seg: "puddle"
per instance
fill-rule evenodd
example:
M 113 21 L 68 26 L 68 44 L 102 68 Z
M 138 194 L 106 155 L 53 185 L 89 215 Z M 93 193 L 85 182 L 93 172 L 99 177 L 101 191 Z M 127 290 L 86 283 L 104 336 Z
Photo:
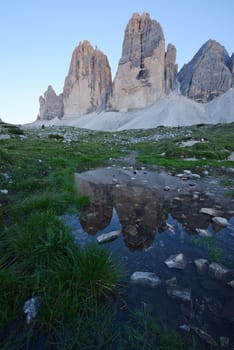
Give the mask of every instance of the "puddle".
M 222 191 L 216 180 L 209 178 L 183 181 L 179 178 L 164 173 L 148 172 L 144 170 L 136 171 L 118 168 L 104 168 L 75 175 L 75 182 L 78 193 L 87 195 L 91 198 L 91 203 L 82 214 L 80 221 L 76 215 L 64 215 L 63 219 L 71 231 L 77 244 L 85 244 L 89 242 L 97 242 L 96 237 L 101 234 L 116 230 L 121 230 L 121 235 L 116 240 L 105 244 L 117 260 L 123 262 L 129 276 L 124 297 L 127 308 L 121 318 L 126 320 L 135 308 L 143 309 L 148 308 L 157 320 L 177 331 L 184 324 L 204 330 L 219 343 L 219 337 L 228 337 L 233 343 L 234 325 L 234 289 L 226 283 L 234 279 L 233 275 L 229 274 L 221 279 L 217 279 L 207 271 L 201 274 L 197 272 L 194 262 L 195 259 L 204 258 L 209 260 L 209 265 L 212 261 L 205 250 L 191 243 L 192 237 L 198 237 L 196 229 L 204 229 L 208 231 L 216 245 L 221 249 L 229 264 L 228 268 L 233 270 L 234 242 L 234 229 L 233 202 L 222 196 Z M 157 287 L 141 284 L 130 283 L 130 276 L 136 271 L 154 272 L 161 280 L 161 284 Z M 188 303 L 172 298 L 168 293 L 167 281 L 176 276 L 178 288 L 191 290 L 192 301 Z M 211 216 L 200 213 L 201 208 L 213 208 L 220 211 L 229 222 L 227 227 L 216 226 L 213 222 Z M 166 266 L 165 261 L 170 255 L 174 255 L 184 253 L 187 263 L 184 269 L 171 269 Z

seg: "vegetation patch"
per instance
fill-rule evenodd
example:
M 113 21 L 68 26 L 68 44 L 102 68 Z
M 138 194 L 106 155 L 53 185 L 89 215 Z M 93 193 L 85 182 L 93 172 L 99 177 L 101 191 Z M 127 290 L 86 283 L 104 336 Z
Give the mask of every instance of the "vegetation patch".
M 190 241 L 190 243 L 205 250 L 207 253 L 209 259 L 216 262 L 225 262 L 225 259 L 224 254 L 221 248 L 219 248 L 216 241 L 211 237 L 192 237 Z

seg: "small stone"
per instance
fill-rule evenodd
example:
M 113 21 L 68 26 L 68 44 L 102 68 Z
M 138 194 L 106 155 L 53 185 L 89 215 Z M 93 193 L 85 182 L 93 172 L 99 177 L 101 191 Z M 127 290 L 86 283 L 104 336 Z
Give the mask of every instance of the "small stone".
M 190 178 L 195 179 L 200 179 L 200 175 L 198 174 L 192 174 L 191 173 Z
M 37 312 L 40 305 L 41 301 L 39 297 L 32 297 L 32 298 L 26 301 L 23 307 L 23 311 L 26 316 L 26 323 L 29 324 L 30 324 L 37 315 Z
M 210 173 L 206 170 L 204 170 L 203 173 L 204 175 L 208 175 Z
M 198 259 L 194 260 L 194 263 L 196 267 L 197 271 L 197 272 L 202 273 L 206 272 L 208 269 L 208 267 L 209 263 L 207 259 L 199 258 L 201 259 Z
M 217 216 L 216 216 L 212 218 L 213 222 L 214 222 L 219 225 L 222 226 L 228 226 L 228 220 L 225 218 Z
M 188 333 L 188 331 L 189 333 L 191 329 L 188 325 L 184 324 L 182 325 L 180 325 L 179 328 L 181 330 Z
M 122 231 L 112 231 L 108 233 L 104 233 L 98 236 L 97 239 L 98 243 L 100 244 L 112 241 L 118 238 L 121 232 Z
M 169 257 L 165 262 L 165 264 L 169 267 L 167 268 L 171 268 L 184 269 L 186 266 L 187 262 L 185 257 L 183 253 L 179 253 L 181 254 L 173 255 L 169 256 Z
M 196 228 L 196 231 L 200 237 L 212 237 L 212 233 L 207 230 L 203 229 Z
M 228 274 L 230 270 L 228 269 L 224 266 L 218 263 L 214 262 L 212 262 L 209 266 L 209 272 L 213 275 L 214 275 L 215 278 L 220 279 L 224 278 Z
M 179 287 L 175 286 L 169 286 L 167 289 L 167 295 L 171 297 L 179 300 L 183 302 L 190 302 L 192 301 L 191 294 L 191 290 L 189 289 L 183 289 Z
M 170 187 L 169 186 L 165 186 L 164 189 L 164 191 L 169 191 L 170 189 Z
M 218 216 L 222 215 L 222 212 L 218 210 L 211 208 L 201 208 L 200 211 L 200 213 L 205 214 L 216 217 L 217 216 Z
M 6 189 L 2 189 L 1 191 L 0 189 L 0 193 L 4 194 L 8 194 L 8 190 Z
M 184 174 L 189 175 L 191 174 L 191 170 L 184 170 Z
M 146 284 L 147 284 L 153 287 L 157 286 L 162 283 L 161 282 L 160 278 L 154 273 L 150 272 L 144 272 L 136 271 L 131 275 L 130 280 L 135 283 Z

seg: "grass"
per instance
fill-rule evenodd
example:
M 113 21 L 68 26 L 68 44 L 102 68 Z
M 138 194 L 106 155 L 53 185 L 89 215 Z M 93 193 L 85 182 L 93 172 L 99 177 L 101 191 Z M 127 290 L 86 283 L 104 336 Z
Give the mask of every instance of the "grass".
M 18 349 L 25 343 L 29 342 L 32 347 L 37 333 L 41 339 L 45 339 L 47 346 L 56 339 L 57 328 L 61 329 L 65 327 L 66 323 L 72 323 L 77 317 L 87 323 L 94 317 L 99 304 L 112 297 L 118 290 L 117 286 L 121 277 L 120 269 L 113 262 L 109 254 L 105 249 L 97 247 L 88 247 L 84 250 L 79 249 L 73 242 L 70 234 L 58 216 L 71 208 L 77 211 L 89 203 L 89 198 L 84 196 L 76 197 L 74 189 L 74 172 L 103 164 L 108 160 L 110 156 L 115 157 L 119 154 L 118 146 L 112 151 L 108 145 L 101 144 L 93 146 L 93 142 L 73 142 L 67 145 L 56 137 L 39 139 L 34 135 L 22 141 L 16 133 L 8 140 L 1 140 L 0 156 L 0 173 L 5 175 L 0 176 L 0 188 L 8 188 L 8 196 L 0 194 L 0 222 L 1 236 L 0 251 L 3 258 L 0 266 L 1 286 L 1 302 L 0 325 L 5 331 L 0 332 L 0 344 L 7 344 L 7 349 Z M 15 324 L 16 332 L 19 327 L 24 302 L 34 295 L 39 295 L 42 300 L 40 312 L 32 328 L 22 331 L 22 336 L 17 343 L 18 333 L 13 340 L 11 324 Z M 61 342 L 65 348 L 69 340 L 64 338 Z M 70 332 L 66 329 L 64 335 Z
M 225 126 L 209 126 L 185 128 L 160 128 L 148 130 L 125 131 L 117 133 L 109 133 L 70 129 L 73 141 L 66 143 L 63 136 L 68 129 L 43 128 L 36 131 L 22 131 L 19 127 L 3 126 L 12 138 L 0 141 L 0 189 L 8 189 L 8 194 L 0 194 L 0 277 L 1 281 L 0 300 L 0 349 L 38 348 L 41 342 L 41 348 L 76 349 L 117 349 L 151 349 L 157 344 L 159 349 L 184 349 L 182 342 L 169 332 L 155 323 L 150 315 L 136 313 L 126 327 L 118 323 L 113 307 L 113 297 L 118 296 L 119 285 L 123 277 L 121 270 L 106 250 L 96 246 L 88 246 L 84 250 L 74 244 L 70 234 L 60 219 L 60 215 L 70 210 L 82 213 L 82 208 L 89 203 L 89 197 L 76 197 L 74 187 L 74 173 L 93 168 L 107 164 L 108 160 L 122 156 L 133 150 L 138 151 L 138 158 L 142 163 L 186 168 L 206 165 L 215 166 L 233 166 L 234 162 L 226 161 L 227 156 L 234 150 L 233 139 L 233 125 Z M 25 328 L 22 312 L 23 303 L 33 296 L 40 296 L 42 302 L 38 316 L 29 328 Z M 206 138 L 207 142 L 198 146 L 180 148 L 179 144 L 190 137 L 195 138 Z M 202 245 L 215 260 L 222 258 L 220 252 L 210 242 L 204 245 L 204 238 Z M 199 159 L 189 162 L 183 158 L 192 156 Z M 153 140 L 158 133 L 163 137 L 158 141 Z M 118 344 L 118 336 L 122 337 Z M 24 140 L 20 137 L 24 133 Z
M 225 260 L 224 254 L 221 248 L 218 247 L 217 243 L 213 238 L 209 237 L 192 237 L 190 241 L 190 243 L 205 250 L 207 253 L 209 259 L 216 262 L 224 262 Z
M 146 164 L 152 164 L 178 168 L 191 167 L 189 168 L 200 167 L 204 165 L 209 165 L 213 167 L 219 167 L 223 166 L 232 167 L 234 166 L 234 161 L 228 161 L 229 156 L 234 150 L 234 143 L 233 138 L 234 128 L 234 124 L 227 125 L 209 126 L 198 127 L 198 126 L 179 128 L 170 128 L 165 135 L 164 138 L 157 141 L 145 141 L 132 146 L 132 149 L 139 151 L 138 160 Z M 180 147 L 181 143 L 191 139 L 199 140 L 203 139 L 206 141 L 197 143 L 190 147 Z M 187 158 L 193 158 L 196 160 L 184 160 Z
M 118 348 L 119 350 L 124 349 L 146 350 L 151 349 L 157 349 L 172 350 L 176 349 L 180 350 L 184 350 L 188 348 L 188 344 L 177 335 L 173 332 L 169 330 L 165 327 L 156 322 L 152 316 L 149 312 L 143 312 L 137 309 L 132 315 L 132 323 L 126 325 L 122 331 L 122 339 L 121 343 Z M 192 337 L 189 341 L 189 349 L 197 349 L 197 348 Z

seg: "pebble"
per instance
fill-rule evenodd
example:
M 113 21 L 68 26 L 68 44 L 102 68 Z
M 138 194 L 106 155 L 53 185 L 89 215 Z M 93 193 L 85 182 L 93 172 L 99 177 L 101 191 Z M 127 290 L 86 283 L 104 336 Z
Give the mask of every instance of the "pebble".
M 147 284 L 153 287 L 156 286 L 157 286 L 162 283 L 161 282 L 160 278 L 154 273 L 150 272 L 146 272 L 136 271 L 131 275 L 130 280 L 135 283 L 146 284 Z

